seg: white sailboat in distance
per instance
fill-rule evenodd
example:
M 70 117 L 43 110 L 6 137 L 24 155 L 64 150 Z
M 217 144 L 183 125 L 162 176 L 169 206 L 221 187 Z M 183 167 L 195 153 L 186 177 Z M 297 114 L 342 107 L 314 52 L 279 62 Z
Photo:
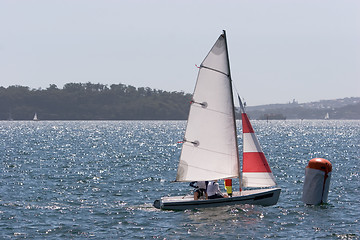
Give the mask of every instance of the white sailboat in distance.
M 330 118 L 329 113 L 326 113 L 325 117 L 324 118 L 325 120 L 329 120 Z
M 175 182 L 209 181 L 223 179 L 239 178 L 240 187 L 239 191 L 233 192 L 232 197 L 224 198 L 194 200 L 193 195 L 162 197 L 154 202 L 154 207 L 166 210 L 183 210 L 187 209 L 244 204 L 251 204 L 268 206 L 277 204 L 281 189 L 276 187 L 275 179 L 273 175 L 247 116 L 241 103 L 243 132 L 243 166 L 241 171 L 239 156 L 231 76 L 226 36 L 227 32 L 223 31 L 200 66 L 197 80 L 191 104 L 184 139 Z
M 39 121 L 38 116 L 37 118 L 37 113 L 35 112 L 33 119 L 33 121 Z

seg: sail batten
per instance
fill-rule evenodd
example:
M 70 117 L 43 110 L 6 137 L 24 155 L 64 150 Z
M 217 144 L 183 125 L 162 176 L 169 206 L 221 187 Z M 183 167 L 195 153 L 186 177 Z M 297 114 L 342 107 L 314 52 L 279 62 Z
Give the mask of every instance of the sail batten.
M 229 74 L 216 69 L 215 69 L 205 66 L 202 65 L 199 67 L 204 68 L 218 73 L 223 74 L 227 76 L 229 76 Z

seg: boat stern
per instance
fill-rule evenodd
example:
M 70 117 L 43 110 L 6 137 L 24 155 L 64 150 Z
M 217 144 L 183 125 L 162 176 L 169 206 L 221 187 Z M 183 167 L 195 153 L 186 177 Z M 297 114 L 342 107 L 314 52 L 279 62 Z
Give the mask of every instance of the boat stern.
M 255 197 L 254 201 L 256 205 L 269 206 L 276 205 L 278 201 L 281 192 L 281 188 L 276 188 L 272 189 L 267 193 L 263 195 Z

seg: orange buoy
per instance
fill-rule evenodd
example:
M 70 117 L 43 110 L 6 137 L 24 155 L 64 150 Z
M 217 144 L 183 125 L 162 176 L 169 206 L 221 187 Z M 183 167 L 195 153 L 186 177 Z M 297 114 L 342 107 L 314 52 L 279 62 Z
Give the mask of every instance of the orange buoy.
M 328 160 L 321 158 L 314 158 L 309 161 L 308 165 L 305 170 L 305 177 L 303 189 L 303 194 L 302 199 L 304 203 L 312 205 L 316 205 L 328 202 L 327 201 L 328 194 L 330 182 L 331 177 L 332 165 Z

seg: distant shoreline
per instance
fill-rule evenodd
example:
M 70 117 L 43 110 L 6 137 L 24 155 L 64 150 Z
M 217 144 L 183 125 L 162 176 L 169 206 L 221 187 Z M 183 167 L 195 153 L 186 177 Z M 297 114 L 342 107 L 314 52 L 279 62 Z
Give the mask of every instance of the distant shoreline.
M 35 113 L 40 120 L 70 121 L 85 120 L 95 121 L 144 120 L 186 120 L 188 116 L 192 95 L 182 92 L 171 92 L 143 87 L 136 88 L 130 85 L 118 84 L 108 85 L 87 83 L 68 83 L 61 89 L 52 83 L 47 89 L 32 89 L 22 86 L 11 86 L 7 88 L 0 87 L 0 120 L 32 120 Z M 317 102 L 303 103 L 299 104 L 295 99 L 287 104 L 274 104 L 246 107 L 246 111 L 251 120 L 260 119 L 266 120 L 277 119 L 325 119 L 327 115 L 331 119 L 360 119 L 360 97 L 347 98 L 331 100 L 321 100 Z M 237 110 L 237 118 L 240 118 L 240 114 Z

